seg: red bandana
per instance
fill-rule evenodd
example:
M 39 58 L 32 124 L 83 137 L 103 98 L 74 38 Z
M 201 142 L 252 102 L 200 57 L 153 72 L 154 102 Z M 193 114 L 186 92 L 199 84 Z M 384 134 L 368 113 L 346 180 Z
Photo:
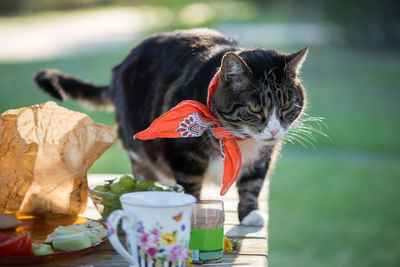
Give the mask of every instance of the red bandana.
M 176 106 L 164 114 L 153 121 L 149 128 L 136 134 L 133 139 L 147 140 L 157 138 L 170 138 L 193 137 L 200 137 L 206 130 L 210 130 L 215 137 L 220 140 L 220 145 L 224 163 L 223 185 L 219 195 L 224 195 L 235 181 L 241 169 L 241 152 L 237 143 L 240 139 L 222 127 L 210 110 L 210 105 L 211 99 L 217 87 L 220 71 L 218 71 L 213 78 L 208 88 L 207 107 L 199 102 L 191 100 L 182 101 Z

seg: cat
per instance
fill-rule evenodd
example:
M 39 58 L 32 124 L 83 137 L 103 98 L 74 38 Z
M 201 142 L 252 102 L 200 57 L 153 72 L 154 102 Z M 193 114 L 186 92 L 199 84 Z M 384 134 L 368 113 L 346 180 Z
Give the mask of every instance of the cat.
M 208 131 L 202 136 L 194 138 L 164 138 L 145 141 L 133 140 L 133 135 L 147 128 L 157 118 L 184 100 L 195 100 L 206 105 L 208 84 L 219 69 L 218 86 L 211 102 L 212 112 L 222 126 L 240 139 L 238 143 L 242 154 L 242 167 L 236 182 L 239 196 L 238 213 L 241 224 L 248 225 L 261 225 L 265 223 L 265 215 L 258 210 L 258 197 L 265 178 L 279 151 L 283 138 L 293 123 L 301 115 L 306 103 L 306 94 L 299 78 L 299 73 L 308 51 L 308 47 L 291 54 L 285 54 L 272 50 L 257 48 L 243 48 L 235 41 L 214 30 L 206 29 L 193 29 L 156 34 L 149 37 L 136 46 L 121 63 L 112 69 L 112 79 L 110 85 L 96 86 L 54 69 L 39 70 L 34 78 L 38 86 L 57 99 L 63 100 L 68 96 L 79 101 L 88 101 L 96 105 L 115 105 L 119 137 L 129 155 L 133 175 L 138 178 L 153 180 L 173 179 L 184 187 L 185 192 L 199 198 L 203 180 L 207 177 L 222 177 L 222 161 L 220 145 L 217 139 Z

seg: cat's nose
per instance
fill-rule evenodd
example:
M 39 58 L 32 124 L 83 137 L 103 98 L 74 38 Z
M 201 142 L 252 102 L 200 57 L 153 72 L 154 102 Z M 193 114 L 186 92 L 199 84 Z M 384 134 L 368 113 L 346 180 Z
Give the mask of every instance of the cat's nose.
M 274 129 L 276 130 L 271 130 L 269 131 L 272 137 L 274 137 L 279 131 L 279 129 Z

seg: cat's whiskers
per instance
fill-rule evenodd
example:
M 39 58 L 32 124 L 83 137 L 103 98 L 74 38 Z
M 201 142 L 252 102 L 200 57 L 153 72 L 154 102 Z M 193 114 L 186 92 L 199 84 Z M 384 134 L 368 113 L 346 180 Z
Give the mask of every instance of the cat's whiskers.
M 292 144 L 295 144 L 294 140 L 292 139 L 293 138 L 287 135 L 282 139 L 285 144 L 287 140 L 289 142 Z
M 309 115 L 305 112 L 303 112 L 302 119 L 300 121 L 301 124 L 302 122 L 303 126 L 305 122 L 315 122 L 321 130 L 321 124 L 326 128 L 328 129 L 328 127 L 324 120 L 326 119 L 322 117 L 313 117 Z M 328 137 L 327 135 L 326 137 Z
M 314 147 L 314 143 L 317 143 L 318 141 L 316 137 L 312 134 L 317 134 L 325 137 L 330 139 L 328 135 L 323 131 L 323 127 L 328 128 L 325 122 L 323 117 L 313 117 L 304 112 L 302 117 L 293 124 L 288 131 L 283 139 L 292 142 L 294 141 L 306 147 L 307 147 L 307 144 Z M 316 127 L 307 123 L 314 123 L 318 126 Z
M 307 148 L 308 147 L 304 144 L 308 144 L 311 145 L 314 149 L 315 147 L 311 140 L 307 139 L 311 136 L 306 135 L 302 135 L 298 133 L 293 132 L 289 134 L 290 136 L 291 137 L 298 142 L 299 142 L 304 146 Z M 315 142 L 317 141 L 314 138 Z M 302 141 L 304 142 L 301 142 Z
M 304 142 L 300 140 L 294 136 L 290 134 L 286 134 L 284 138 L 283 137 L 284 141 L 287 140 L 292 140 L 294 145 L 294 143 L 298 143 L 302 145 L 303 147 L 308 148 L 304 143 Z

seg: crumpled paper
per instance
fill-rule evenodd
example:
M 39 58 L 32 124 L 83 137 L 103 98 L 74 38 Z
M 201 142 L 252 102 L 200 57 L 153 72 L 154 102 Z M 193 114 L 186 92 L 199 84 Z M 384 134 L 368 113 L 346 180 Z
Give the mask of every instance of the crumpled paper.
M 93 122 L 86 114 L 75 112 L 59 106 L 53 102 L 47 102 L 41 105 L 5 111 L 0 118 L 0 212 L 12 212 L 16 211 L 76 214 L 82 213 L 85 209 L 88 197 L 87 180 L 87 172 L 90 167 L 115 141 L 116 135 L 111 127 Z

